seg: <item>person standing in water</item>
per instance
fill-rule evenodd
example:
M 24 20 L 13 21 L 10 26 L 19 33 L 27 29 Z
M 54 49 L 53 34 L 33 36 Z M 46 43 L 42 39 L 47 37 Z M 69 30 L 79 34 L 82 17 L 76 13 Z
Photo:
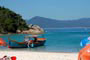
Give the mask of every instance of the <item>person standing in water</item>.
M 29 45 L 32 44 L 33 46 L 33 43 L 37 42 L 37 39 L 38 35 L 31 35 L 33 36 L 29 36 L 25 37 L 24 43 L 25 42 L 26 42 L 29 49 Z M 30 40 L 30 38 L 35 38 L 32 40 Z
M 27 43 L 28 48 L 29 48 L 30 42 L 28 37 L 25 37 L 24 42 Z

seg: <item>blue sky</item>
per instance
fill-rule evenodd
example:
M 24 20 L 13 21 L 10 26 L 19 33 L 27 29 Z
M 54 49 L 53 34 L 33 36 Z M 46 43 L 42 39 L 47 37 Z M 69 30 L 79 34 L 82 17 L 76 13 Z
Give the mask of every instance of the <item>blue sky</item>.
M 5 6 L 5 7 L 10 9 L 21 15 L 23 15 L 21 16 L 25 19 L 29 19 L 35 16 L 39 16 L 44 17 L 55 19 L 64 20 L 74 19 L 83 18 L 89 18 L 90 16 L 90 0 L 0 0 L 0 6 Z

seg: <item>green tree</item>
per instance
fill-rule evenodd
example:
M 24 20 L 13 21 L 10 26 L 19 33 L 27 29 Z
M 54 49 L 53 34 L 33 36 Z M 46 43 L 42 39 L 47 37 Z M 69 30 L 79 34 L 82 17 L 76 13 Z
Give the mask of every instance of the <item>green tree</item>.
M 28 29 L 28 27 L 24 19 L 21 18 L 23 17 L 18 14 L 14 12 L 7 8 L 1 7 L 0 8 L 0 31 L 1 33 L 10 32 L 15 33 L 17 29 L 24 30 L 24 29 Z

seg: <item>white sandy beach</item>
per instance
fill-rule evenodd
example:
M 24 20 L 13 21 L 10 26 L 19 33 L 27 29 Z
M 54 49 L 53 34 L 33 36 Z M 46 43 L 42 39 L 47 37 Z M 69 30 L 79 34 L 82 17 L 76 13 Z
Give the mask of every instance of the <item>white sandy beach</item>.
M 4 56 L 4 55 L 11 56 L 16 56 L 17 58 L 17 60 L 77 60 L 78 58 L 78 53 L 59 53 L 55 52 L 57 53 L 53 52 L 37 52 L 23 51 L 0 51 L 0 58 Z

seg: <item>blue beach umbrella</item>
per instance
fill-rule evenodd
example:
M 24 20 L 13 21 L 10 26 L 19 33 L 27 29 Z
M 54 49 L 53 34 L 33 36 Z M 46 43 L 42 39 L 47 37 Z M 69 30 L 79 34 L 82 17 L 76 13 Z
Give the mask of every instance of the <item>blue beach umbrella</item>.
M 87 46 L 85 45 L 90 43 L 87 43 L 90 41 L 90 37 L 88 37 L 84 39 L 80 42 L 80 46 L 85 47 L 83 46 Z
M 90 40 L 88 40 L 88 43 L 87 41 L 86 45 L 90 44 Z

